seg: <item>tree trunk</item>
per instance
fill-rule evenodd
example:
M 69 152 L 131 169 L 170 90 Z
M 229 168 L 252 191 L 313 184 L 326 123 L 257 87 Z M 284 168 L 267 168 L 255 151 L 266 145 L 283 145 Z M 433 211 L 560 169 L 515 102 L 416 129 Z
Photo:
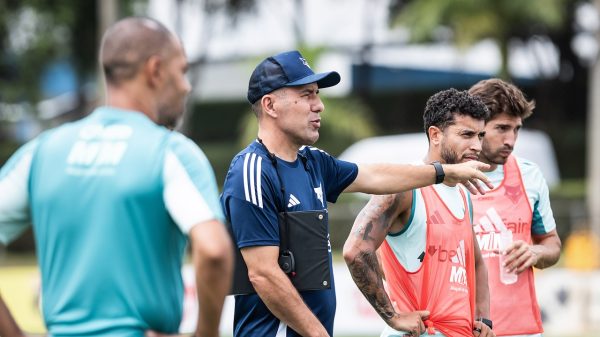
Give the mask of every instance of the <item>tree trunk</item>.
M 501 60 L 501 64 L 500 69 L 498 75 L 501 79 L 505 80 L 510 81 L 511 75 L 509 69 L 509 39 L 505 36 L 499 36 L 497 39 L 498 45 L 500 52 Z
M 116 0 L 97 0 L 98 12 L 99 18 L 98 23 L 99 27 L 98 32 L 98 42 L 102 41 L 102 37 L 107 28 L 116 21 L 118 14 L 118 6 Z M 103 77 L 103 71 L 98 65 L 97 67 L 100 76 L 97 76 L 99 84 L 98 87 L 98 99 L 99 105 L 105 104 L 105 89 Z M 99 47 L 100 43 L 97 44 Z

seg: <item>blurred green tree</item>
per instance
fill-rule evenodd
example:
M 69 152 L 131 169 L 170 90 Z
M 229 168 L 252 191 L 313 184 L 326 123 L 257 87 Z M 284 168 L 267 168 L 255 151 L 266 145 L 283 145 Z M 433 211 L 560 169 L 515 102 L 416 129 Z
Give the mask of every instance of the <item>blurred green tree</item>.
M 49 64 L 59 59 L 68 59 L 74 67 L 80 83 L 85 79 L 93 76 L 96 71 L 98 38 L 98 1 L 56 0 L 2 0 L 0 4 L 0 100 L 9 102 L 20 101 L 37 102 L 41 97 L 39 85 L 40 74 L 46 69 Z M 119 1 L 120 13 L 125 15 L 132 12 L 133 0 Z
M 433 0 L 392 0 L 390 4 L 390 16 L 392 25 L 400 25 L 408 28 L 413 42 L 422 42 L 435 40 L 436 34 L 440 32 L 440 27 L 445 27 L 451 30 L 454 42 L 460 47 L 465 47 L 485 38 L 491 38 L 497 43 L 501 54 L 501 67 L 498 75 L 506 79 L 510 78 L 508 67 L 509 55 L 509 43 L 511 39 L 516 38 L 524 39 L 533 35 L 546 33 L 550 30 L 560 28 L 564 22 L 570 0 L 447 0 L 443 1 Z

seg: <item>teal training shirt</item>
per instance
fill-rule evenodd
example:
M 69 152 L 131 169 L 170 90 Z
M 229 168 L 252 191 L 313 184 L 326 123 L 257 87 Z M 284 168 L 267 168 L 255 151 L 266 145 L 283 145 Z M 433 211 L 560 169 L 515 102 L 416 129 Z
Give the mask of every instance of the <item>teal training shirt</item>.
M 6 192 L 16 196 L 12 201 L 0 199 L 0 241 L 11 241 L 31 220 L 33 224 L 42 279 L 42 310 L 49 331 L 52 336 L 143 336 L 145 330 L 151 329 L 167 333 L 177 333 L 182 316 L 183 284 L 181 276 L 182 261 L 187 240 L 187 231 L 195 224 L 214 219 L 223 220 L 214 174 L 208 160 L 195 144 L 180 134 L 156 125 L 143 114 L 102 107 L 81 121 L 70 123 L 44 133 L 17 152 L 0 172 L 0 194 Z

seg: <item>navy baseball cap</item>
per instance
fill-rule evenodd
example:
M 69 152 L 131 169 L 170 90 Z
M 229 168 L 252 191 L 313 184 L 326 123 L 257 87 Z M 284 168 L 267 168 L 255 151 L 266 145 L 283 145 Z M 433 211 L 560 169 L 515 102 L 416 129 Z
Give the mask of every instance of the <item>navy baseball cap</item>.
M 250 78 L 247 96 L 248 101 L 253 104 L 266 94 L 283 87 L 298 86 L 304 85 L 316 82 L 319 88 L 324 88 L 334 86 L 340 82 L 340 75 L 334 71 L 315 74 L 310 67 L 307 62 L 297 50 L 281 53 L 263 60 L 255 69 Z

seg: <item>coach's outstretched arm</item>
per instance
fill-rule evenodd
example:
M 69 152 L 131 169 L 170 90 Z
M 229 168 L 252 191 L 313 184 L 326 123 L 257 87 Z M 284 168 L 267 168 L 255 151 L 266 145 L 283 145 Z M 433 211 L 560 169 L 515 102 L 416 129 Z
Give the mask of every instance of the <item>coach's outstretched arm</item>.
M 372 194 L 390 194 L 402 192 L 431 185 L 436 181 L 436 171 L 433 165 L 414 165 L 392 164 L 365 164 L 359 166 L 357 178 L 354 181 L 344 192 L 362 192 Z M 489 168 L 489 165 L 476 161 L 470 161 L 458 164 L 442 164 L 445 177 L 443 181 L 449 185 L 461 183 L 472 193 L 477 194 L 485 194 L 479 182 L 486 184 L 490 189 L 494 188 L 489 179 L 481 171 Z

